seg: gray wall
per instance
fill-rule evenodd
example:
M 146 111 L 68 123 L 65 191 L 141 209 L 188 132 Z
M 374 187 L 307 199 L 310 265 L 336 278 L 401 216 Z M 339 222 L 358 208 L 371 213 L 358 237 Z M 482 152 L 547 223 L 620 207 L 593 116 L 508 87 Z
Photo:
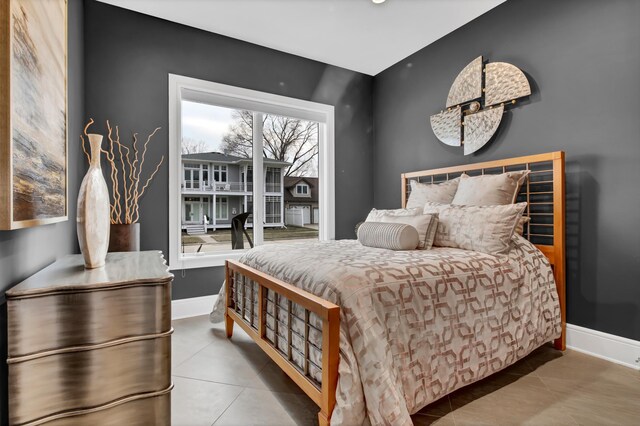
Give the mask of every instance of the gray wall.
M 83 89 L 83 6 L 81 0 L 70 0 L 68 6 L 68 136 L 69 146 L 68 150 L 69 220 L 61 223 L 14 231 L 0 231 L 0 424 L 7 424 L 7 370 L 5 361 L 7 357 L 6 334 L 6 306 L 3 293 L 11 287 L 64 255 L 78 252 L 75 228 L 77 194 L 85 169 L 80 146 L 77 142 L 83 125 L 84 106 Z
M 118 123 L 125 135 L 132 131 L 148 132 L 159 125 L 164 127 L 150 148 L 150 159 L 167 153 L 167 76 L 169 72 L 336 105 L 337 238 L 351 237 L 353 227 L 371 207 L 399 207 L 399 176 L 400 172 L 563 149 L 567 152 L 568 206 L 568 320 L 572 323 L 635 339 L 640 339 L 640 193 L 640 139 L 637 132 L 640 65 L 640 1 L 570 0 L 559 1 L 511 0 L 371 79 L 364 75 L 90 1 L 83 6 L 81 0 L 69 0 L 69 218 L 68 222 L 15 231 L 0 231 L 0 359 L 6 359 L 6 309 L 4 291 L 61 256 L 78 251 L 74 224 L 76 195 L 86 167 L 77 142 L 86 117 Z M 497 137 L 488 147 L 470 158 L 434 139 L 427 117 L 443 107 L 450 84 L 459 70 L 480 53 L 488 60 L 513 62 L 530 76 L 534 92 L 529 101 L 507 114 Z M 168 171 L 164 167 L 142 203 L 142 248 L 167 250 Z M 223 280 L 221 267 L 177 272 L 173 297 L 182 298 L 214 293 Z M 0 363 L 0 423 L 6 424 L 6 363 Z M 371 131 L 371 114 L 376 125 L 373 147 Z
M 108 119 L 120 126 L 122 136 L 134 131 L 144 134 L 159 126 L 163 127 L 150 145 L 148 159 L 155 159 L 168 154 L 168 72 L 241 87 L 334 105 L 336 120 L 336 238 L 353 237 L 353 226 L 372 208 L 372 161 L 371 109 L 372 78 L 358 73 L 173 23 L 88 0 L 85 4 L 85 35 L 86 115 L 101 123 Z M 165 165 L 141 203 L 141 249 L 161 249 L 167 256 L 168 244 L 168 169 Z M 184 270 L 184 275 L 177 271 L 173 291 L 176 299 L 216 293 L 223 280 L 223 268 Z
M 401 172 L 559 150 L 565 150 L 567 159 L 568 322 L 637 340 L 640 336 L 640 140 L 638 129 L 638 103 L 640 99 L 640 2 L 632 0 L 576 0 L 568 1 L 510 0 L 376 76 L 374 80 L 374 121 L 375 125 L 374 160 L 374 206 L 380 208 L 400 206 L 399 177 Z M 461 149 L 446 146 L 437 140 L 430 129 L 429 116 L 443 109 L 450 85 L 460 69 L 481 53 L 488 61 L 506 61 L 519 66 L 529 76 L 534 92 L 527 103 L 507 114 L 494 141 L 475 155 L 464 157 Z
M 235 165 L 228 165 L 227 168 L 227 182 L 240 182 L 241 166 Z M 213 168 L 211 165 L 211 179 L 213 179 Z

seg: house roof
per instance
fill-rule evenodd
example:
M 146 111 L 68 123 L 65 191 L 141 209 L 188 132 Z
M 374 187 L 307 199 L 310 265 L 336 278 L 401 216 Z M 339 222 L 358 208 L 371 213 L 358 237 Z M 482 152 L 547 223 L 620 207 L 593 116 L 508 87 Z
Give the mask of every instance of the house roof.
M 206 153 L 186 154 L 182 154 L 182 160 L 190 160 L 214 162 L 233 164 L 238 164 L 246 162 L 252 162 L 252 158 L 240 157 L 217 152 L 204 152 Z M 286 166 L 290 165 L 289 162 L 265 158 L 263 163 L 270 164 L 276 164 Z
M 285 202 L 298 203 L 318 203 L 318 177 L 300 177 L 284 176 L 284 198 Z M 295 187 L 299 182 L 304 182 L 308 184 L 310 188 L 310 196 L 307 197 L 294 195 Z

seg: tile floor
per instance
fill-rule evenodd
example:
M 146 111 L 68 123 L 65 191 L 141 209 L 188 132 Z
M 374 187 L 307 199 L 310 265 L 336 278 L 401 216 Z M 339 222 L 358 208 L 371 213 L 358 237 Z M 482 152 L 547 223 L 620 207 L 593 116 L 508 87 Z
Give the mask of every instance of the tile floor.
M 415 425 L 509 425 L 513 424 L 546 425 L 636 425 L 640 424 L 640 372 L 569 350 L 562 354 L 549 347 L 543 347 L 509 368 L 475 384 L 459 390 L 426 407 L 413 417 Z M 317 407 L 248 337 L 237 325 L 231 342 L 225 338 L 223 324 L 209 324 L 207 316 L 174 321 L 173 349 L 172 358 L 174 389 L 172 393 L 172 419 L 175 426 L 222 425 L 317 425 Z

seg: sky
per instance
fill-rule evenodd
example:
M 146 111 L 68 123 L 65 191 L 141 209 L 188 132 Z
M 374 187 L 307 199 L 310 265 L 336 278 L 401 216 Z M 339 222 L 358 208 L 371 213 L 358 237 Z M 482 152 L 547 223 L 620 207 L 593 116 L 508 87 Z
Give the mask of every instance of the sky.
M 182 100 L 182 135 L 183 139 L 192 139 L 196 141 L 203 141 L 206 145 L 206 149 L 202 152 L 222 152 L 222 138 L 234 122 L 232 115 L 234 109 Z M 315 161 L 307 172 L 309 176 L 318 176 L 317 165 L 317 161 Z
M 233 122 L 232 115 L 233 109 L 192 102 L 186 101 L 182 101 L 182 135 L 185 139 L 189 138 L 204 141 L 209 149 L 206 151 L 222 151 L 220 147 L 223 135 L 227 132 L 229 127 Z

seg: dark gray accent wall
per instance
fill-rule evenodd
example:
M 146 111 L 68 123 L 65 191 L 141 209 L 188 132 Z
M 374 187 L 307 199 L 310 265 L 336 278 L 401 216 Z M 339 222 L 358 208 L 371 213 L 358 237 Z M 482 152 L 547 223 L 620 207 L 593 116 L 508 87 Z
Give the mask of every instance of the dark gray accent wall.
M 399 207 L 399 177 L 402 172 L 560 150 L 565 150 L 567 159 L 568 322 L 574 324 L 633 339 L 640 339 L 640 136 L 638 124 L 638 105 L 640 101 L 640 3 L 634 0 L 601 1 L 597 0 L 510 0 L 374 77 L 374 205 L 378 208 Z M 475 155 L 464 157 L 461 148 L 448 147 L 437 140 L 430 128 L 429 117 L 444 107 L 449 88 L 458 72 L 477 55 L 484 55 L 485 60 L 510 62 L 525 71 L 532 84 L 533 94 L 527 102 L 506 114 L 498 134 L 490 144 Z
M 75 225 L 77 194 L 85 170 L 82 159 L 82 151 L 77 142 L 81 131 L 84 112 L 84 99 L 83 86 L 84 82 L 83 55 L 83 0 L 69 0 L 68 5 L 68 138 L 69 144 L 68 153 L 69 221 L 14 231 L 0 231 L 0 424 L 8 424 L 7 409 L 8 386 L 7 381 L 7 365 L 4 361 L 7 357 L 7 342 L 6 305 L 4 295 L 5 291 L 62 256 L 78 252 Z
M 148 159 L 155 159 L 168 154 L 168 73 L 176 74 L 328 104 L 335 105 L 336 129 L 336 238 L 353 237 L 353 228 L 372 206 L 372 81 L 372 77 L 244 42 L 88 0 L 85 4 L 85 33 L 86 117 L 92 117 L 101 125 L 95 129 L 103 131 L 105 119 L 120 126 L 121 136 L 126 138 L 133 130 L 145 135 L 159 125 L 162 129 L 150 145 Z M 141 203 L 141 250 L 159 249 L 168 255 L 168 168 L 164 165 Z M 172 289 L 176 299 L 212 294 L 218 290 L 223 280 L 223 268 L 205 268 L 175 272 L 176 278 Z

